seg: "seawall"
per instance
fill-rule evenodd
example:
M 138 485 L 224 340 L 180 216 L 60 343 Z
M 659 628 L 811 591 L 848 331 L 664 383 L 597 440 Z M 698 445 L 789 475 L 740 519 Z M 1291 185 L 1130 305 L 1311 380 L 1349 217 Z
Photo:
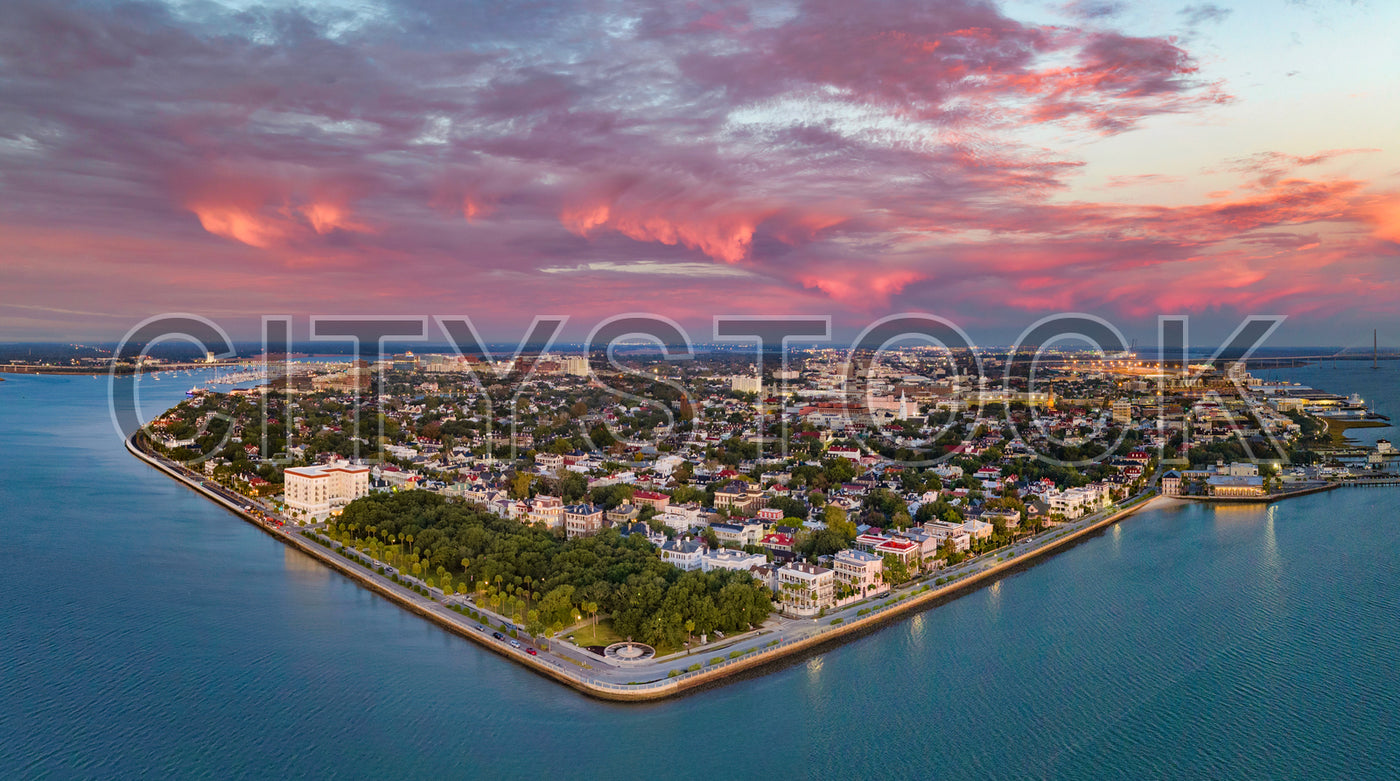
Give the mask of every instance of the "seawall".
M 132 437 L 126 440 L 127 451 L 274 537 L 308 555 L 386 599 L 492 651 L 592 697 L 618 702 L 638 702 L 664 699 L 723 682 L 727 678 L 782 662 L 792 656 L 849 640 L 937 602 L 986 585 L 1001 576 L 1069 546 L 1152 504 L 1151 492 L 1139 495 L 1132 505 L 1087 526 L 1048 541 L 1027 552 L 928 591 L 916 592 L 926 582 L 922 580 L 903 590 L 905 596 L 897 602 L 890 601 L 866 615 L 835 626 L 826 625 L 813 634 L 765 647 L 696 671 L 641 684 L 620 684 L 594 679 L 568 662 L 556 661 L 546 654 L 532 656 L 473 628 L 479 623 L 415 592 L 379 580 L 367 569 L 292 531 L 262 523 L 240 505 L 214 491 L 175 466 L 143 450 Z M 889 600 L 900 595 L 901 589 L 894 589 Z

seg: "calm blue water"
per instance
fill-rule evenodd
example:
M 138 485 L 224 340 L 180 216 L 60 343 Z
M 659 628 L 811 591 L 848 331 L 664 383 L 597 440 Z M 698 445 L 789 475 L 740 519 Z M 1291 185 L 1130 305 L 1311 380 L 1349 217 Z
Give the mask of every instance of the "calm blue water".
M 0 778 L 94 776 L 241 777 L 723 777 L 1066 778 L 1400 778 L 1400 621 L 1400 489 L 1346 489 L 1260 509 L 1181 507 L 1145 512 L 1051 560 L 880 632 L 765 676 L 664 703 L 627 707 L 588 700 L 446 633 L 353 586 L 127 456 L 108 424 L 104 379 L 12 377 L 0 389 Z M 1374 375 L 1367 369 L 1298 371 L 1318 387 L 1382 398 L 1382 412 L 1400 412 L 1393 370 Z M 156 408 L 180 399 L 186 381 L 147 395 Z

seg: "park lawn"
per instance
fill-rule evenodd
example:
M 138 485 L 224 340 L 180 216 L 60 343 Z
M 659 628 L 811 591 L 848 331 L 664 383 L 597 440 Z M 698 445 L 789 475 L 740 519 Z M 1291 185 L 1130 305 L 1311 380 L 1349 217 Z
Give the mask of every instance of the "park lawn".
M 581 647 L 596 646 L 605 646 L 628 639 L 617 634 L 613 627 L 610 619 L 598 618 L 596 631 L 590 624 L 591 622 L 585 621 L 583 626 L 563 636 L 567 637 L 572 634 L 574 644 Z M 662 646 L 655 649 L 657 656 L 664 656 L 673 653 L 681 649 Z
M 591 621 L 586 621 L 584 625 L 570 633 L 573 638 L 572 642 L 580 647 L 595 646 L 605 646 L 627 639 L 620 636 L 613 630 L 611 620 L 599 618 L 596 623 L 596 630 Z
M 1373 420 L 1347 420 L 1327 418 L 1328 432 L 1331 437 L 1333 446 L 1341 447 L 1349 444 L 1347 440 L 1346 431 L 1352 428 L 1363 428 L 1386 427 L 1391 424 L 1383 421 Z

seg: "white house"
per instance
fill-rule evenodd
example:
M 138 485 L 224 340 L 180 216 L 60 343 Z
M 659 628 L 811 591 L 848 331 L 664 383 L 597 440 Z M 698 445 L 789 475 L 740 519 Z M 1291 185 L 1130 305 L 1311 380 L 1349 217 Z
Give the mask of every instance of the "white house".
M 700 567 L 703 571 L 708 572 L 719 569 L 728 570 L 748 571 L 755 567 L 766 565 L 766 556 L 759 554 L 750 554 L 730 549 L 721 549 L 703 552 L 700 557 Z
M 695 503 L 681 505 L 671 505 L 656 519 L 678 531 L 684 532 L 702 524 L 701 517 L 704 509 Z
M 673 565 L 685 571 L 690 571 L 701 569 L 703 565 L 702 559 L 706 548 L 703 544 L 689 540 L 670 540 L 661 546 L 660 553 L 662 561 Z
M 955 550 L 966 551 L 970 549 L 971 535 L 959 524 L 955 524 L 942 521 L 929 521 L 924 524 L 925 532 L 937 539 L 941 546 L 947 540 L 951 540 Z
M 755 520 L 731 520 L 730 522 L 710 524 L 721 543 L 734 544 L 741 546 L 752 545 L 758 545 L 763 536 L 763 525 Z
M 539 495 L 531 503 L 528 515 L 528 521 L 533 524 L 541 524 L 550 529 L 558 529 L 564 527 L 564 506 L 561 498 L 545 495 Z

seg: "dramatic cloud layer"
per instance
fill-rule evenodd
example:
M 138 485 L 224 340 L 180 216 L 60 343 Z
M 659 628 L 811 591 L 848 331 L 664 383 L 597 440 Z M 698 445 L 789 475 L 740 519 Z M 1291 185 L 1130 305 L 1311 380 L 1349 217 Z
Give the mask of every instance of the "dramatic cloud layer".
M 644 308 L 703 323 L 715 312 L 832 312 L 847 324 L 898 309 L 936 310 L 977 324 L 1069 308 L 1144 319 L 1160 312 L 1278 311 L 1326 317 L 1353 306 L 1387 308 L 1396 291 L 1389 265 L 1400 241 L 1400 196 L 1381 181 L 1337 167 L 1386 154 L 1384 149 L 1334 149 L 1325 137 L 1306 149 L 1193 154 L 1194 168 L 1116 170 L 1083 187 L 1096 150 L 1173 117 L 1212 123 L 1243 98 L 1186 43 L 1232 17 L 1229 9 L 1202 3 L 1172 10 L 1183 37 L 1114 27 L 1131 5 L 1076 1 L 1034 21 L 982 0 L 644 4 L 629 0 L 508 6 L 409 0 L 350 5 L 119 4 L 10 0 L 0 26 L 0 207 L 0 337 L 113 332 L 154 311 L 183 310 L 234 318 L 270 313 L 468 312 L 487 324 L 548 310 L 589 318 Z M 1200 176 L 1225 183 L 1208 194 L 1189 187 Z

